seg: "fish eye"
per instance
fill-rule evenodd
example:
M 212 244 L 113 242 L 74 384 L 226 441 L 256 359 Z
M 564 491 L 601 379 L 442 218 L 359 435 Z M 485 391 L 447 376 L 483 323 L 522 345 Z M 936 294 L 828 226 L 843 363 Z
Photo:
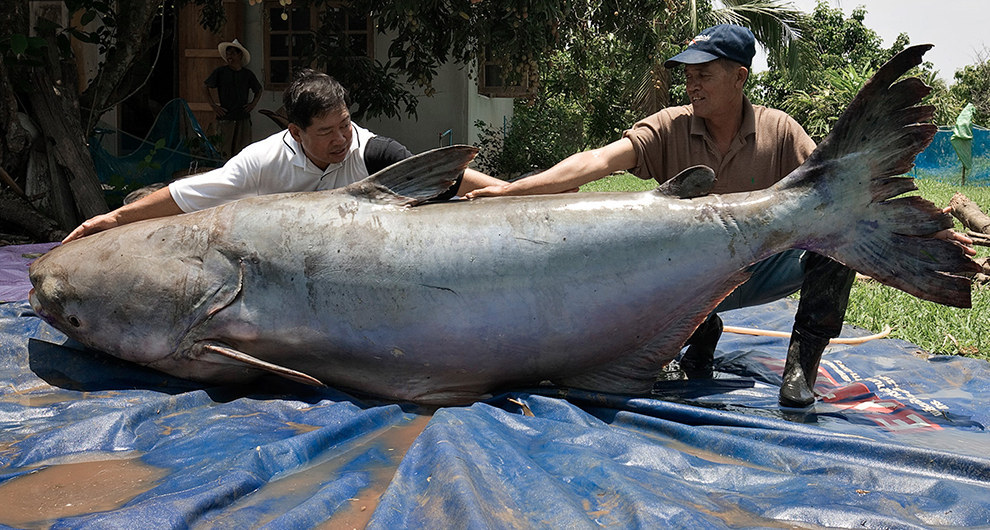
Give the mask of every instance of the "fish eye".
M 67 321 L 74 327 L 80 327 L 81 323 L 79 319 L 75 316 L 68 316 Z

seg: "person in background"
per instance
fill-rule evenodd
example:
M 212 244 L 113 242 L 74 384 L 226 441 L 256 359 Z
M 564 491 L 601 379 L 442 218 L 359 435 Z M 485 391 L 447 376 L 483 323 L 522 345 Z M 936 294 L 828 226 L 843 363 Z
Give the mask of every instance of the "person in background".
M 250 61 L 250 53 L 235 39 L 231 42 L 222 42 L 217 49 L 227 64 L 214 69 L 204 82 L 204 90 L 207 100 L 215 113 L 218 131 L 221 136 L 220 152 L 225 158 L 230 158 L 252 142 L 252 124 L 250 114 L 260 100 L 262 93 L 262 86 L 252 71 L 245 67 Z M 248 100 L 249 92 L 253 92 L 253 99 Z
M 134 202 L 85 221 L 63 240 L 63 244 L 87 235 L 140 220 L 173 215 L 205 209 L 246 197 L 277 193 L 326 190 L 343 187 L 361 180 L 411 155 L 403 145 L 392 139 L 378 135 L 352 122 L 346 101 L 347 91 L 329 75 L 304 69 L 284 92 L 283 101 L 289 123 L 287 129 L 248 146 L 217 169 L 178 180 Z M 446 198 L 485 186 L 500 185 L 503 181 L 468 168 L 460 181 L 451 188 Z

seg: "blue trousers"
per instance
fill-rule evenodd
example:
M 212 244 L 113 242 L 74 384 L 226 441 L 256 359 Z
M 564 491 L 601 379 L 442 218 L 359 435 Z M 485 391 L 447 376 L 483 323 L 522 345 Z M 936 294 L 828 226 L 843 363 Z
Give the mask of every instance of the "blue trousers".
M 803 250 L 793 249 L 782 252 L 750 266 L 747 270 L 752 273 L 751 278 L 738 287 L 716 307 L 715 312 L 719 312 L 764 304 L 784 298 L 800 290 L 805 276 L 806 265 L 809 253 Z
M 749 267 L 752 276 L 720 303 L 714 313 L 776 301 L 801 290 L 801 299 L 795 315 L 794 329 L 804 334 L 826 340 L 837 337 L 841 330 L 855 274 L 853 270 L 822 255 L 802 250 L 789 250 L 770 257 Z

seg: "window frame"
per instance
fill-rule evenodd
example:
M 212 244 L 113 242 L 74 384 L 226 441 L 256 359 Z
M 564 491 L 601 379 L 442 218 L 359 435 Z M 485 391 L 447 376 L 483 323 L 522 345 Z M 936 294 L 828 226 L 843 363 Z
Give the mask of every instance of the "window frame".
M 287 35 L 291 42 L 292 36 L 302 34 L 315 35 L 313 27 L 318 24 L 323 12 L 313 5 L 295 6 L 291 4 L 284 6 L 277 0 L 263 0 L 264 78 L 263 82 L 265 90 L 280 91 L 288 87 L 291 81 L 292 72 L 296 69 L 302 67 L 314 67 L 314 63 L 301 64 L 304 60 L 297 56 L 293 56 L 290 43 L 290 55 L 273 57 L 271 50 L 272 35 Z M 285 10 L 308 9 L 310 13 L 310 27 L 304 30 L 292 28 L 292 15 L 290 11 L 286 30 L 272 30 L 271 18 L 273 11 L 287 11 Z M 366 14 L 364 28 L 358 29 L 352 28 L 350 19 L 352 15 L 345 13 L 345 23 L 343 33 L 348 39 L 353 35 L 366 35 L 365 45 L 367 56 L 374 59 L 374 24 L 372 18 Z M 290 80 L 282 81 L 276 81 L 272 79 L 272 61 L 287 61 Z M 345 7 L 345 2 L 328 2 L 326 7 Z
M 536 86 L 530 86 L 530 66 L 525 66 L 521 75 L 521 82 L 514 84 L 506 84 L 501 74 L 502 66 L 495 64 L 489 64 L 490 54 L 485 50 L 480 55 L 477 61 L 478 67 L 477 86 L 478 94 L 496 98 L 529 98 L 536 95 Z M 489 84 L 488 73 L 488 68 L 497 69 L 501 82 L 497 84 Z

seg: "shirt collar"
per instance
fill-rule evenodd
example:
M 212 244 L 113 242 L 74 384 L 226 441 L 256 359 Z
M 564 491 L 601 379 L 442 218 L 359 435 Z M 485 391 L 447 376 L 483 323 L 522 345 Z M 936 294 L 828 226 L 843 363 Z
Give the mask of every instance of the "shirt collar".
M 304 154 L 302 147 L 294 138 L 288 130 L 285 130 L 282 137 L 283 144 L 285 148 L 291 155 L 293 165 L 302 168 L 307 168 L 307 159 Z

